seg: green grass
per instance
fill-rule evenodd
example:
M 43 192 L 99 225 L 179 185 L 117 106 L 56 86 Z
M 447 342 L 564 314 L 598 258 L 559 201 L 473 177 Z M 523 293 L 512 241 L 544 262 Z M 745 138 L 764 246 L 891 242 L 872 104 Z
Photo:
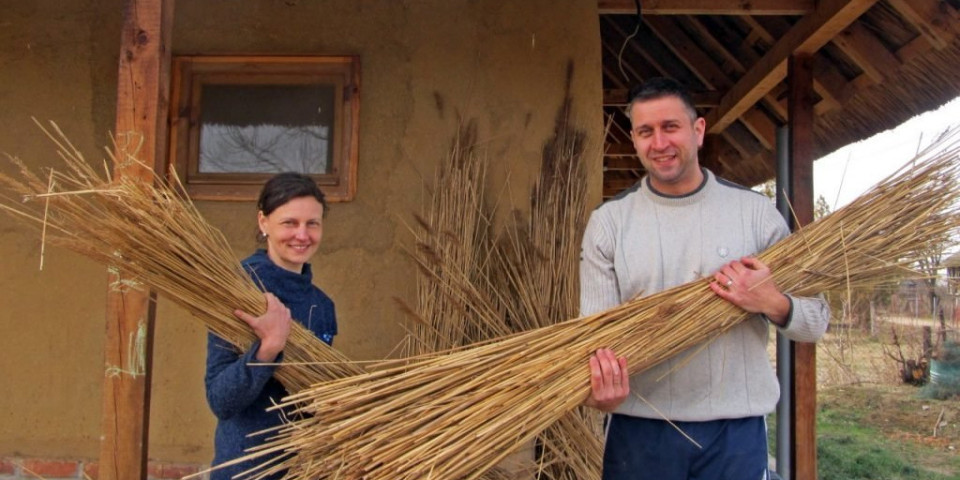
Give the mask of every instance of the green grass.
M 817 427 L 817 466 L 819 480 L 960 480 L 957 475 L 946 475 L 918 467 L 918 461 L 923 454 L 922 448 L 914 445 L 905 444 L 889 438 L 876 429 L 865 425 L 857 412 L 847 411 L 821 406 L 818 416 Z M 775 416 L 771 415 L 768 420 L 771 454 L 775 453 L 773 442 L 775 438 Z

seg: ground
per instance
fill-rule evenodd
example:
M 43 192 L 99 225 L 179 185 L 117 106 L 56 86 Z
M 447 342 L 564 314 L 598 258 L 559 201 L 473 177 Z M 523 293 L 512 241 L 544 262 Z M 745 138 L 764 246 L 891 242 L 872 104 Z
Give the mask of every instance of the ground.
M 818 460 L 821 480 L 829 478 L 855 478 L 849 471 L 832 476 L 824 471 L 848 461 L 862 465 L 874 462 L 883 473 L 864 473 L 856 478 L 885 479 L 960 479 L 960 397 L 943 400 L 925 398 L 923 387 L 902 384 L 898 364 L 886 354 L 896 354 L 896 347 L 892 346 L 894 331 L 900 340 L 902 353 L 908 358 L 919 358 L 922 347 L 922 324 L 894 320 L 876 324 L 872 332 L 850 327 L 833 328 L 818 345 Z M 845 445 L 851 446 L 848 452 L 839 455 L 856 455 L 855 459 L 836 458 L 831 449 L 842 451 Z M 868 450 L 884 451 L 882 460 L 870 459 Z M 901 466 L 891 466 L 888 456 L 903 460 Z

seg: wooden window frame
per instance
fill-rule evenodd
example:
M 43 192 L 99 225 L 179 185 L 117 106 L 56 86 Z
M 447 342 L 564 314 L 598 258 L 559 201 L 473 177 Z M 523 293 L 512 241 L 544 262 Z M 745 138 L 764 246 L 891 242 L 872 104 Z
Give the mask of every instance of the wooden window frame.
M 173 166 L 188 195 L 195 200 L 248 201 L 255 200 L 263 184 L 273 174 L 245 173 L 199 173 L 200 95 L 204 84 L 256 85 L 261 84 L 333 84 L 335 89 L 334 99 L 341 99 L 336 106 L 334 126 L 333 159 L 330 173 L 312 175 L 330 202 L 351 201 L 356 194 L 358 157 L 360 62 L 358 56 L 179 56 L 173 58 L 170 121 L 170 144 L 168 165 Z

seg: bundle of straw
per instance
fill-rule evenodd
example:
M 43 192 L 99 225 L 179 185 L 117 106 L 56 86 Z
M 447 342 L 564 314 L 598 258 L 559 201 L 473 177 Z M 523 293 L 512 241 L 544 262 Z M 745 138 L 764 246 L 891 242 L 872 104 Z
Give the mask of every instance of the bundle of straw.
M 626 356 L 633 372 L 643 370 L 700 343 L 710 341 L 745 319 L 749 315 L 711 293 L 706 278 L 638 299 L 602 313 L 514 335 L 443 355 L 398 362 L 391 367 L 313 387 L 287 397 L 285 405 L 313 415 L 277 429 L 275 438 L 247 457 L 252 459 L 269 452 L 286 452 L 281 462 L 248 472 L 250 478 L 260 478 L 274 471 L 289 468 L 288 479 L 326 478 L 355 479 L 475 479 L 514 449 L 579 405 L 589 395 L 588 357 L 599 347 L 609 347 Z M 867 285 L 915 263 L 918 246 L 956 232 L 960 225 L 958 171 L 958 130 L 951 130 L 917 156 L 914 163 L 843 208 L 783 240 L 758 257 L 771 268 L 779 287 L 795 295 L 808 296 L 829 289 Z
M 61 246 L 104 264 L 126 278 L 124 285 L 148 284 L 164 296 L 187 310 L 210 330 L 242 350 L 246 350 L 257 338 L 249 326 L 234 317 L 233 310 L 238 308 L 255 315 L 263 314 L 266 306 L 263 295 L 241 266 L 221 232 L 207 223 L 181 190 L 158 178 L 152 183 L 126 177 L 111 180 L 108 167 L 104 166 L 104 176 L 99 175 L 53 123 L 54 134 L 41 127 L 60 149 L 59 154 L 66 164 L 67 172 L 50 171 L 47 179 L 36 176 L 20 160 L 7 156 L 19 169 L 19 178 L 0 174 L 0 185 L 10 192 L 0 196 L 0 210 L 44 233 L 44 242 Z M 361 373 L 362 369 L 349 362 L 345 356 L 318 339 L 295 321 L 284 353 L 286 362 L 277 369 L 275 375 L 290 391 L 298 391 L 319 381 L 340 378 Z M 112 158 L 119 168 L 138 161 L 130 154 L 121 154 L 123 158 Z
M 428 206 L 417 217 L 416 248 L 411 254 L 419 267 L 417 304 L 414 309 L 400 302 L 413 321 L 411 355 L 423 355 L 480 342 L 526 330 L 553 325 L 578 314 L 577 273 L 580 240 L 585 225 L 585 134 L 572 126 L 571 101 L 568 94 L 557 115 L 554 131 L 543 146 L 539 177 L 533 189 L 529 214 L 514 211 L 513 222 L 507 222 L 499 236 L 493 236 L 493 210 L 484 195 L 486 160 L 477 147 L 475 123 L 462 124 L 454 138 L 449 157 L 438 169 Z M 534 445 L 527 445 L 511 458 L 515 470 L 536 471 L 538 478 L 556 480 L 569 479 L 584 480 L 601 478 L 602 438 L 600 415 L 594 410 L 583 408 L 568 413 L 538 435 Z

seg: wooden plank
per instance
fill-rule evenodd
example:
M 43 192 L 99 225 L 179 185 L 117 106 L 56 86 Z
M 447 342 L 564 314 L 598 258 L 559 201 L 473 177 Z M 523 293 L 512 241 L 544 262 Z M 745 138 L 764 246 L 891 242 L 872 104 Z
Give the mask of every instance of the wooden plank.
M 819 2 L 815 11 L 801 19 L 734 85 L 721 101 L 721 105 L 706 118 L 708 132 L 715 133 L 721 132 L 786 77 L 786 61 L 792 53 L 814 53 L 873 6 L 877 0 L 824 0 Z
M 923 35 L 919 35 L 896 51 L 896 57 L 903 63 L 908 63 L 917 57 L 926 53 L 931 50 L 933 46 L 930 39 Z
M 609 157 L 636 157 L 636 151 L 632 143 L 612 143 L 605 146 L 604 156 Z
M 813 81 L 812 54 L 792 55 L 789 60 L 789 140 L 790 156 L 791 204 L 795 212 L 798 227 L 811 223 L 813 219 L 813 180 L 814 142 Z M 792 407 L 793 441 L 791 446 L 793 471 L 790 477 L 794 480 L 817 480 L 816 447 L 816 360 L 814 343 L 793 343 L 793 376 Z
M 132 280 L 111 272 L 107 300 L 105 354 L 106 369 L 103 390 L 99 479 L 104 480 L 146 479 L 147 475 L 147 457 L 152 339 L 155 310 L 149 292 L 125 287 Z M 128 163 L 115 166 L 114 177 L 130 177 L 152 182 L 154 165 L 165 157 L 169 82 L 170 46 L 172 26 L 173 0 L 126 0 L 124 5 L 117 92 L 116 127 L 117 156 L 134 155 L 143 165 Z
M 753 0 L 749 1 L 737 0 L 642 0 L 642 14 L 649 15 L 803 15 L 813 11 L 815 0 Z M 598 7 L 600 14 L 636 14 L 636 8 L 634 0 L 598 0 Z
M 603 165 L 604 171 L 643 171 L 644 169 L 639 159 L 635 155 L 631 156 L 604 157 Z
M 902 16 L 906 21 L 912 25 L 937 49 L 942 49 L 948 46 L 960 31 L 960 15 L 957 10 L 951 7 L 948 2 L 937 0 L 887 0 L 888 4 Z
M 687 35 L 675 19 L 664 17 L 650 17 L 645 20 L 652 30 L 675 55 L 682 60 L 691 71 L 709 88 L 719 90 L 727 90 L 733 83 L 728 74 L 719 67 L 711 56 L 704 51 L 693 38 Z M 775 126 L 768 116 L 757 108 L 750 108 L 740 119 L 767 149 L 771 149 L 775 143 Z M 740 149 L 743 143 L 730 139 L 732 143 Z M 752 156 L 756 152 L 751 152 L 743 156 Z M 734 64 L 741 68 L 740 63 Z
M 834 38 L 832 42 L 859 67 L 866 74 L 879 83 L 902 67 L 899 59 L 870 31 L 860 24 L 854 23 Z

